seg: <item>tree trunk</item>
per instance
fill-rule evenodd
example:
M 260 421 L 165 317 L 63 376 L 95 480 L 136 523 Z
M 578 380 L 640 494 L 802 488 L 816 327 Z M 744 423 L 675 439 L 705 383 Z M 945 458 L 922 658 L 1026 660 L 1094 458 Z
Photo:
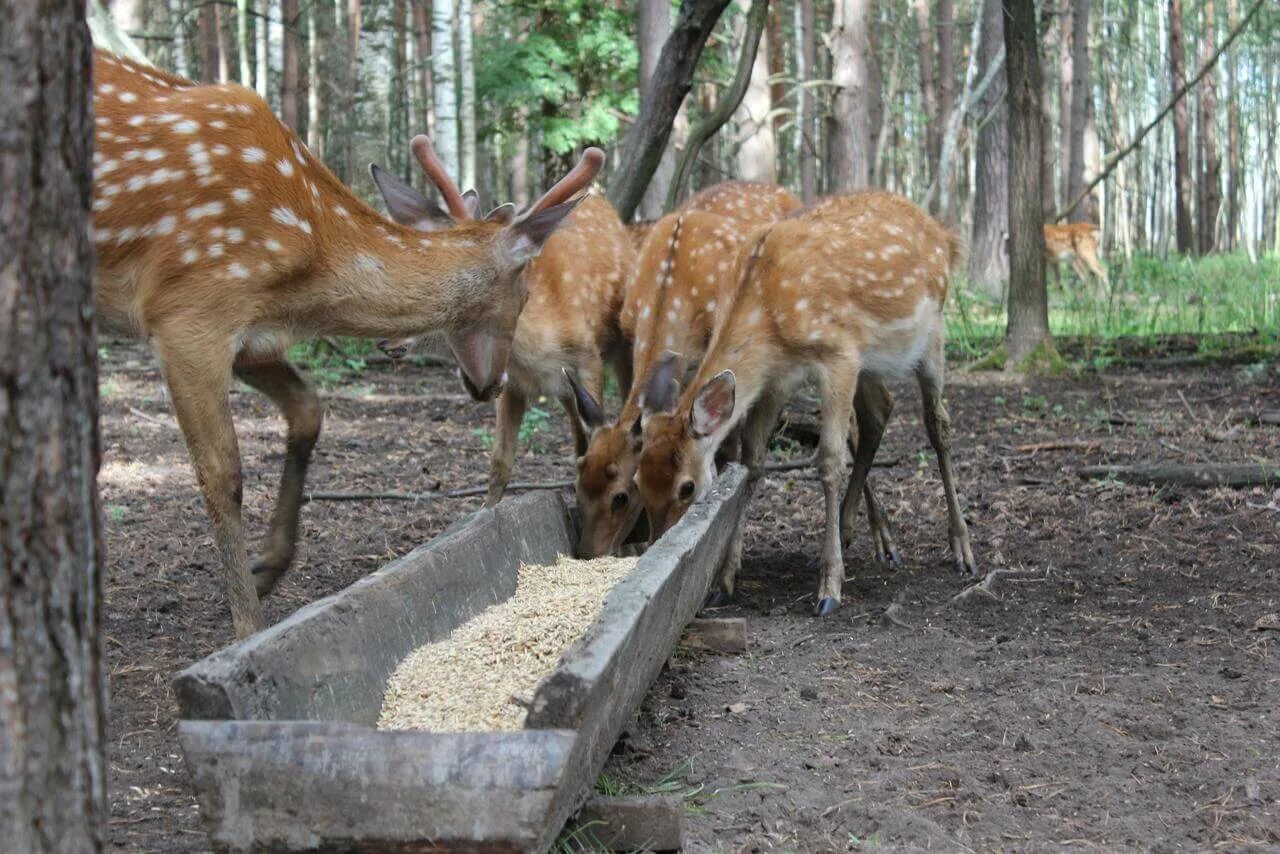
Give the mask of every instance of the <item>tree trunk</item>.
M 1216 251 L 1217 222 L 1221 206 L 1220 172 L 1221 164 L 1217 148 L 1216 128 L 1217 100 L 1217 70 L 1212 68 L 1199 84 L 1200 95 L 1199 104 L 1198 142 L 1200 167 L 1198 201 L 1198 251 L 1202 256 Z M 1210 62 L 1216 50 L 1216 12 L 1214 0 L 1205 0 L 1202 7 L 1203 23 L 1201 66 Z
M 637 6 L 637 45 L 639 56 L 639 97 L 642 104 L 653 96 L 650 90 L 662 48 L 671 31 L 671 5 L 669 0 L 640 0 Z M 639 207 L 640 219 L 653 220 L 663 216 L 665 199 L 674 175 L 675 163 L 675 154 L 673 146 L 668 145 L 665 149 Z
M 1048 326 L 1041 191 L 1041 94 L 1042 78 L 1035 18 L 1034 0 L 1004 0 L 1004 31 L 1009 111 L 1009 232 L 1010 276 L 1006 338 L 1007 366 L 1015 371 L 1024 368 L 1040 348 L 1053 348 Z
M 734 115 L 734 125 L 739 129 L 739 147 L 736 153 L 736 176 L 741 179 L 776 183 L 776 141 L 770 116 L 772 99 L 769 82 L 770 73 L 768 52 L 770 48 L 767 27 L 755 55 L 746 92 Z M 745 15 L 750 5 L 749 0 L 738 0 L 738 5 Z
M 1006 102 L 1006 74 L 1000 73 L 980 99 L 978 114 L 986 119 L 978 131 L 972 229 L 968 262 L 969 277 L 974 286 L 996 300 L 1003 296 L 1009 272 L 1006 238 L 1009 213 L 1008 108 Z M 979 67 L 988 68 L 1004 45 L 1002 0 L 982 0 L 983 29 L 979 53 Z
M 1057 21 L 1057 63 L 1059 71 L 1058 128 L 1058 147 L 1059 159 L 1056 186 L 1061 205 L 1069 200 L 1069 178 L 1072 149 L 1072 108 L 1074 96 L 1074 70 L 1072 46 L 1073 28 L 1073 0 L 1059 0 Z
M 405 0 L 392 0 L 392 79 L 388 88 L 388 124 L 386 161 L 389 169 L 408 182 L 412 177 L 407 147 L 410 137 L 408 130 L 408 114 L 411 102 L 407 65 L 407 38 L 405 18 L 406 12 Z
M 1070 144 L 1064 202 L 1077 198 L 1084 189 L 1085 134 L 1089 116 L 1089 103 L 1093 97 L 1089 69 L 1088 40 L 1088 23 L 1090 11 L 1090 0 L 1073 0 L 1072 16 L 1071 67 Z M 1085 221 L 1086 207 L 1083 202 L 1074 206 L 1068 219 L 1073 222 Z
M 356 94 L 359 84 L 359 52 L 361 33 L 361 19 L 362 15 L 361 0 L 347 0 L 346 93 L 346 113 L 344 119 L 345 140 L 343 147 L 345 162 L 345 180 L 352 181 L 357 173 L 356 118 Z
M 256 51 L 256 90 L 260 96 L 266 99 L 269 91 L 269 78 L 270 62 L 269 57 L 270 35 L 269 17 L 270 11 L 270 0 L 258 0 L 257 5 L 259 16 L 256 23 L 255 43 Z
M 801 90 L 799 120 L 799 168 L 802 197 L 807 203 L 817 195 L 817 152 L 816 103 L 814 89 L 806 84 Z M 797 55 L 798 79 L 803 84 L 815 79 L 816 69 L 816 33 L 813 0 L 796 0 L 799 25 L 797 29 L 798 50 Z
M 1241 130 L 1238 99 L 1237 48 L 1233 46 L 1228 57 L 1227 75 L 1228 83 L 1228 183 L 1227 200 L 1226 251 L 1233 251 L 1237 248 L 1240 214 L 1240 188 L 1243 176 L 1240 143 Z M 1231 31 L 1235 30 L 1238 20 L 1237 0 L 1228 0 L 1228 24 Z
M 456 182 L 459 177 L 459 147 L 458 104 L 454 45 L 453 40 L 454 0 L 434 0 L 432 8 L 432 59 L 436 134 L 433 140 L 437 154 L 448 173 Z
M 871 139 L 870 126 L 871 100 L 867 27 L 869 12 L 869 0 L 838 0 L 833 15 L 833 28 L 831 36 L 834 87 L 832 157 L 831 171 L 833 191 L 849 191 L 867 188 L 870 176 Z
M 698 60 L 709 36 L 729 0 L 683 0 L 673 31 L 663 48 L 653 78 L 651 97 L 642 101 L 639 114 L 628 135 L 608 184 L 608 196 L 623 221 L 630 221 L 667 145 L 677 112 L 690 89 Z
M 0 197 L 0 238 L 6 251 L 0 266 L 0 485 L 0 841 L 11 852 L 83 852 L 104 850 L 106 842 L 105 682 L 101 644 L 102 549 L 95 482 L 100 459 L 97 426 L 98 396 L 90 224 L 92 127 L 91 108 L 91 43 L 83 1 L 8 3 L 0 38 L 0 169 L 5 185 Z
M 957 62 L 956 57 L 956 23 L 954 15 L 954 0 L 938 0 L 936 9 L 937 13 L 937 44 L 938 48 L 937 81 L 938 107 L 935 123 L 940 138 L 938 150 L 941 154 L 942 147 L 941 136 L 955 107 Z
M 472 35 L 473 31 L 472 0 L 458 0 L 458 71 L 460 80 L 458 101 L 459 119 L 459 168 L 463 187 L 474 187 L 476 183 L 476 163 L 477 157 L 476 128 L 475 76 L 472 52 Z
M 230 80 L 230 71 L 232 66 L 230 46 L 231 42 L 228 38 L 227 28 L 224 18 L 222 5 L 214 5 L 215 32 L 216 36 L 218 59 L 218 81 L 223 82 Z
M 281 9 L 283 32 L 283 44 L 281 90 L 281 118 L 288 127 L 295 130 L 299 127 L 298 121 L 299 65 L 299 0 L 282 0 Z
M 1055 123 L 1051 89 L 1049 85 L 1043 85 L 1041 95 L 1041 150 L 1042 164 L 1041 173 L 1042 217 L 1046 222 L 1052 217 L 1056 209 L 1056 197 L 1059 184 L 1056 179 L 1054 132 Z M 1041 17 L 1041 43 L 1046 44 L 1046 55 L 1051 57 L 1051 46 L 1058 37 L 1059 30 L 1053 26 L 1054 17 L 1045 10 Z M 1057 4 L 1060 0 L 1049 0 Z
M 431 0 L 412 0 L 415 34 L 417 41 L 418 81 L 419 97 L 422 113 L 416 120 L 418 124 L 412 129 L 415 134 L 424 131 L 430 135 L 434 135 L 434 115 L 432 107 L 432 98 L 433 84 L 431 68 L 432 9 Z
M 200 82 L 211 83 L 217 83 L 220 60 L 218 26 L 217 22 L 216 5 L 208 4 L 200 7 L 198 15 L 198 36 L 201 48 Z
M 321 88 L 322 90 L 321 35 L 319 20 L 318 3 L 313 1 L 308 4 L 307 17 L 308 45 L 308 78 L 309 82 L 307 101 L 308 110 L 307 131 L 308 146 L 316 157 L 323 160 L 325 151 Z
M 1195 244 L 1191 213 L 1192 185 L 1190 154 L 1189 116 L 1186 98 L 1180 98 L 1174 106 L 1175 190 L 1176 224 L 1176 239 L 1177 251 L 1182 254 L 1190 254 L 1195 250 Z M 1169 0 L 1169 49 L 1172 93 L 1176 93 L 1186 82 L 1183 30 L 1182 0 Z
M 921 182 L 922 186 L 927 186 L 937 166 L 941 143 L 941 127 L 936 120 L 938 113 L 937 80 L 933 62 L 934 50 L 934 40 L 931 26 L 928 0 L 913 0 L 917 27 L 918 60 L 921 91 L 921 110 L 925 127 Z M 835 0 L 838 6 L 841 0 Z
M 253 53 L 250 37 L 250 0 L 237 0 L 237 50 L 239 61 L 239 81 L 242 85 L 252 88 L 253 84 L 252 67 L 251 62 Z

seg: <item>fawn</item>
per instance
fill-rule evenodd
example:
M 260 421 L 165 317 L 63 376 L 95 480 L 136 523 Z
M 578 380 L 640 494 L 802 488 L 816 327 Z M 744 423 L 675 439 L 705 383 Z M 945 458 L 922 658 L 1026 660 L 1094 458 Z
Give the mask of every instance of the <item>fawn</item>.
M 1058 225 L 1049 224 L 1043 225 L 1047 265 L 1061 287 L 1060 262 L 1070 261 L 1072 268 L 1083 283 L 1088 281 L 1090 272 L 1104 284 L 1109 282 L 1108 274 L 1100 262 L 1098 253 L 1100 244 L 1101 232 L 1098 226 L 1085 222 Z
M 443 229 L 454 221 L 420 196 L 410 204 L 394 193 L 386 199 L 400 223 L 389 221 L 359 200 L 273 114 L 255 92 L 237 85 L 202 85 L 99 51 L 95 52 L 95 174 L 93 205 L 98 313 L 106 326 L 148 337 L 158 358 L 215 532 L 237 637 L 246 636 L 264 625 L 259 597 L 268 594 L 293 561 L 305 472 L 322 424 L 322 408 L 314 389 L 284 357 L 292 341 L 317 335 L 406 336 L 443 331 L 468 383 L 483 390 L 499 387 L 524 297 L 519 274 L 577 202 L 570 199 L 590 183 L 604 156 L 596 150 L 517 220 L 469 222 L 427 234 L 402 223 Z M 250 569 L 241 520 L 242 468 L 227 394 L 234 376 L 266 394 L 279 406 L 287 422 L 287 454 L 264 557 Z M 455 216 L 466 205 L 460 197 L 447 199 Z M 417 154 L 431 146 L 424 136 L 412 143 Z
M 676 358 L 664 357 L 646 382 L 643 442 L 636 479 L 656 539 L 712 484 L 714 452 L 733 428 L 745 419 L 741 444 L 752 487 L 759 478 L 769 433 L 796 383 L 809 372 L 817 375 L 822 393 L 819 463 L 826 506 L 826 526 L 816 613 L 824 616 L 839 607 L 844 570 L 841 544 L 851 538 L 853 517 L 893 402 L 883 380 L 914 371 L 923 397 L 925 426 L 936 453 L 947 499 L 951 546 L 957 570 L 977 573 L 960 507 L 950 457 L 950 423 L 942 401 L 945 328 L 942 313 L 952 266 L 959 260 L 956 238 L 907 199 L 881 191 L 829 198 L 766 229 L 735 257 L 733 296 L 719 309 L 708 349 L 692 383 L 681 395 L 672 382 Z M 708 605 L 722 604 L 732 597 L 741 555 L 745 510 Z M 842 503 L 840 497 L 851 418 L 856 413 L 858 434 L 853 471 Z

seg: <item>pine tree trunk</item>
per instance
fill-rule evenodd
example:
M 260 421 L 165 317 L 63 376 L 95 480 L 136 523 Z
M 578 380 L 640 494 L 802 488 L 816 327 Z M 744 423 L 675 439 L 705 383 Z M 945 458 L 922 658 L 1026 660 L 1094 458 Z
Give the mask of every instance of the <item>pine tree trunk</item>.
M 1200 113 L 1198 128 L 1198 142 L 1200 166 L 1198 196 L 1198 251 L 1202 256 L 1216 251 L 1217 223 L 1222 201 L 1220 185 L 1221 164 L 1217 146 L 1216 125 L 1217 107 L 1217 69 L 1210 70 L 1198 85 Z M 1216 12 L 1214 0 L 1204 0 L 1202 8 L 1203 23 L 1201 65 L 1210 61 L 1216 49 Z
M 218 82 L 218 72 L 220 60 L 218 27 L 216 14 L 217 6 L 212 4 L 207 4 L 200 7 L 198 15 L 198 37 L 201 49 L 200 82 L 213 83 Z
M 734 115 L 734 125 L 738 128 L 740 145 L 736 154 L 736 176 L 744 180 L 775 182 L 777 178 L 776 167 L 776 141 L 769 115 L 772 105 L 772 99 L 769 82 L 770 73 L 768 52 L 771 48 L 766 28 L 756 52 L 746 93 Z M 738 5 L 744 17 L 751 0 L 739 0 Z
M 299 127 L 298 120 L 299 64 L 299 37 L 298 33 L 299 17 L 299 0 L 282 0 L 281 9 L 283 32 L 283 44 L 281 90 L 281 118 L 288 127 L 295 130 Z
M 346 109 L 344 119 L 345 140 L 343 147 L 345 159 L 345 179 L 351 181 L 357 173 L 357 137 L 356 94 L 359 84 L 359 52 L 362 22 L 361 0 L 347 0 L 347 9 L 346 32 L 347 38 L 346 61 Z
M 833 29 L 831 35 L 834 95 L 831 149 L 832 191 L 851 191 L 865 188 L 869 185 L 871 148 L 870 124 L 871 102 L 869 62 L 871 58 L 867 32 L 869 13 L 869 0 L 837 0 L 833 15 Z
M 463 188 L 476 186 L 477 153 L 475 75 L 472 51 L 473 18 L 472 0 L 458 0 L 458 69 L 460 81 L 458 100 L 459 122 L 459 172 Z
M 1056 179 L 1056 175 L 1054 134 L 1055 123 L 1051 85 L 1043 85 L 1041 95 L 1041 148 L 1042 166 L 1041 173 L 1042 219 L 1047 221 L 1054 215 L 1056 208 L 1056 196 L 1059 183 Z M 1053 26 L 1055 17 L 1048 14 L 1046 8 L 1041 17 L 1041 43 L 1046 44 L 1046 58 L 1052 55 L 1051 48 L 1058 38 L 1058 29 Z M 1060 0 L 1049 0 L 1057 4 Z
M 800 185 L 803 198 L 807 203 L 817 195 L 817 158 L 818 146 L 816 123 L 816 101 L 813 87 L 805 86 L 800 94 L 799 161 Z M 802 83 L 815 79 L 816 67 L 816 33 L 813 0 L 796 0 L 799 25 L 797 29 L 799 79 Z
M 637 45 L 639 57 L 639 96 L 642 103 L 651 96 L 649 91 L 662 48 L 671 31 L 671 5 L 669 0 L 639 0 L 637 7 Z M 675 148 L 669 144 L 665 150 L 639 206 L 639 215 L 642 220 L 653 220 L 663 216 L 665 200 L 675 171 Z M 523 141 L 527 158 L 527 140 L 522 136 L 518 145 Z
M 955 107 L 957 62 L 956 57 L 956 23 L 954 13 L 954 0 L 938 0 L 936 9 L 937 13 L 937 39 L 938 53 L 937 76 L 938 108 L 935 123 L 940 137 L 945 130 L 949 118 Z M 939 153 L 943 145 L 940 140 Z
M 1175 188 L 1176 242 L 1178 253 L 1189 254 L 1195 250 L 1195 243 L 1191 212 L 1193 188 L 1191 175 L 1189 118 L 1186 98 L 1181 98 L 1174 107 Z M 1182 0 L 1169 0 L 1169 43 L 1171 87 L 1174 93 L 1181 89 L 1186 83 L 1182 7 Z
M 457 180 L 459 173 L 459 138 L 455 56 L 453 40 L 454 28 L 454 0 L 434 0 L 432 8 L 432 60 L 435 114 L 435 150 L 448 173 Z
M 933 63 L 934 43 L 928 0 L 913 0 L 917 26 L 917 35 L 921 106 L 925 124 L 924 143 L 921 168 L 921 185 L 927 186 L 937 167 L 941 144 L 941 126 L 937 121 L 938 112 L 937 79 Z
M 1010 274 L 1006 339 L 1007 367 L 1020 370 L 1040 347 L 1053 347 L 1049 334 L 1042 221 L 1040 129 L 1042 72 L 1039 57 L 1034 0 L 1004 0 L 1004 31 L 1009 111 L 1009 232 Z
M 417 54 L 418 70 L 417 81 L 421 114 L 415 120 L 418 124 L 412 129 L 415 134 L 425 131 L 429 135 L 434 135 L 434 113 L 432 107 L 432 94 L 433 86 L 431 66 L 432 54 L 431 44 L 432 32 L 432 9 L 431 0 L 412 0 L 415 35 L 417 40 Z
M 258 0 L 257 5 L 259 16 L 256 23 L 257 30 L 255 39 L 256 55 L 256 90 L 260 96 L 266 99 L 269 91 L 270 62 L 269 57 L 270 33 L 269 19 L 270 9 L 270 0 Z
M 104 850 L 107 821 L 105 739 L 106 694 L 101 642 L 102 550 L 95 481 L 100 459 L 97 425 L 98 397 L 90 225 L 92 126 L 91 111 L 91 43 L 82 0 L 43 0 L 7 5 L 0 36 L 0 164 L 0 237 L 5 253 L 0 264 L 0 472 L 0 836 L 5 852 L 87 852 Z
M 1009 274 L 1009 263 L 1005 237 L 1007 233 L 1009 180 L 1008 145 L 1008 108 L 1006 102 L 1006 73 L 1000 73 L 979 100 L 978 115 L 989 117 L 978 133 L 972 229 L 968 260 L 969 277 L 974 286 L 992 298 L 1002 298 Z M 1002 0 L 982 0 L 983 29 L 979 53 L 979 68 L 988 68 L 1004 46 Z
M 1088 49 L 1088 23 L 1090 12 L 1090 0 L 1073 0 L 1071 23 L 1072 28 L 1071 55 L 1070 143 L 1064 204 L 1078 197 L 1084 189 L 1085 139 L 1086 129 L 1089 119 L 1089 104 L 1092 99 Z M 1086 205 L 1082 202 L 1073 207 L 1068 217 L 1071 222 L 1086 221 Z

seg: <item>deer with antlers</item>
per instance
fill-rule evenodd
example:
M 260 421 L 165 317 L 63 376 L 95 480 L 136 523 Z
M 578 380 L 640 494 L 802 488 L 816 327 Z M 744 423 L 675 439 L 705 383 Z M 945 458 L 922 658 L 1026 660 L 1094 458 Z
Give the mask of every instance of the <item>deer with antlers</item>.
M 1068 260 L 1081 282 L 1087 282 L 1091 274 L 1104 284 L 1109 282 L 1107 271 L 1100 262 L 1099 253 L 1101 231 L 1098 226 L 1085 222 L 1062 224 L 1047 224 L 1043 226 L 1047 265 L 1061 287 L 1060 263 Z
M 106 326 L 146 336 L 154 346 L 211 520 L 227 585 L 235 633 L 242 637 L 262 627 L 261 602 L 293 561 L 305 472 L 321 427 L 322 408 L 314 390 L 284 356 L 291 341 L 323 334 L 374 337 L 443 332 L 469 385 L 493 393 L 500 386 L 524 297 L 519 274 L 572 209 L 604 159 L 596 149 L 518 219 L 454 222 L 465 205 L 461 198 L 447 198 L 453 219 L 431 203 L 414 205 L 388 197 L 396 223 L 371 210 L 323 166 L 255 93 L 238 85 L 200 85 L 99 51 L 95 55 L 95 176 L 93 202 L 99 315 Z M 242 470 L 228 398 L 233 376 L 268 395 L 287 419 L 287 454 L 264 556 L 251 570 L 241 520 Z M 411 144 L 420 161 L 433 159 L 425 136 Z
M 942 308 L 959 250 L 956 238 L 905 198 L 881 191 L 829 198 L 764 230 L 735 257 L 733 294 L 719 310 L 710 343 L 691 385 L 681 394 L 673 381 L 678 361 L 670 354 L 661 360 L 645 384 L 643 442 L 636 479 L 655 539 L 668 529 L 712 483 L 714 452 L 733 428 L 744 421 L 742 443 L 752 485 L 759 478 L 767 439 L 781 410 L 800 377 L 816 373 L 822 392 L 819 464 L 826 506 L 826 524 L 816 614 L 827 615 L 839 607 L 844 573 L 842 544 L 851 538 L 852 520 L 892 405 L 884 379 L 914 372 L 923 398 L 925 427 L 938 457 L 948 508 L 951 547 L 958 570 L 977 573 L 950 463 L 950 423 L 942 402 L 944 325 Z M 709 605 L 721 604 L 731 599 L 740 562 L 744 511 Z M 850 421 L 855 412 L 858 432 L 854 465 L 842 503 L 841 498 Z

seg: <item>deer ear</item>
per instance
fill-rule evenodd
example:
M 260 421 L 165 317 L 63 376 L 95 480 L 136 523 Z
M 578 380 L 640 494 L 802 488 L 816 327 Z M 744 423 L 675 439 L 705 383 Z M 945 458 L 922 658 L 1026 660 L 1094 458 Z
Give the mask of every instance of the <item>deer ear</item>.
M 694 400 L 690 415 L 690 426 L 695 437 L 703 438 L 714 433 L 728 423 L 733 413 L 736 395 L 736 380 L 732 371 L 726 370 L 712 378 L 698 393 Z
M 484 221 L 491 222 L 497 222 L 504 225 L 510 224 L 514 218 L 516 210 L 514 204 L 510 203 L 506 203 L 493 209 L 485 215 Z
M 565 377 L 573 392 L 578 418 L 585 432 L 589 433 L 602 426 L 604 422 L 604 417 L 599 404 L 594 398 L 576 379 L 568 369 L 562 369 Z
M 375 164 L 370 164 L 370 173 L 387 206 L 388 213 L 395 222 L 423 231 L 434 231 L 454 226 L 454 221 L 444 210 L 410 186 Z
M 462 200 L 469 219 L 474 219 L 477 211 L 480 205 L 480 202 L 477 191 L 473 189 L 469 189 L 462 194 Z
M 665 413 L 674 411 L 681 387 L 675 377 L 680 364 L 680 355 L 671 351 L 666 351 L 652 371 L 640 396 L 640 406 L 645 414 Z
M 522 266 L 538 254 L 545 242 L 576 206 L 579 200 L 572 200 L 537 212 L 517 220 L 503 230 L 502 234 L 511 263 L 515 266 Z

